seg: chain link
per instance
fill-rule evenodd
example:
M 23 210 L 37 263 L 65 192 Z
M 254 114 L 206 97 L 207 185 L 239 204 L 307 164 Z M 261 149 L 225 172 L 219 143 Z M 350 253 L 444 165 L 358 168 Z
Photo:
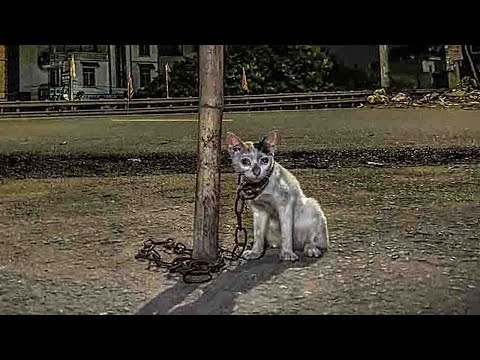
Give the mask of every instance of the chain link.
M 220 272 L 227 267 L 231 263 L 241 259 L 247 245 L 247 229 L 243 227 L 243 221 L 242 216 L 246 209 L 246 200 L 254 198 L 266 185 L 256 191 L 248 190 L 246 195 L 244 190 L 245 184 L 241 182 L 241 176 L 239 176 L 235 204 L 235 211 L 237 223 L 234 235 L 234 248 L 230 250 L 220 247 L 216 262 L 208 262 L 192 258 L 193 250 L 187 247 L 183 243 L 177 242 L 172 238 L 162 241 L 149 240 L 145 241 L 142 249 L 135 255 L 135 259 L 146 261 L 159 267 L 165 269 L 170 273 L 181 273 L 184 283 L 203 283 L 208 282 L 213 279 L 213 274 Z M 168 254 L 177 256 L 171 261 L 165 261 L 157 248 L 161 248 L 162 252 Z

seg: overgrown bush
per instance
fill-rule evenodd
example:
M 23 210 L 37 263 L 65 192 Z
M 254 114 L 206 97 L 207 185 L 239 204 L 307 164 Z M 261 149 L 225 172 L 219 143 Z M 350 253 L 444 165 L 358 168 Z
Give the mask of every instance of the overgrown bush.
M 249 46 L 233 45 L 226 48 L 225 69 L 225 95 L 238 95 L 247 93 L 241 88 L 242 68 L 245 68 L 248 82 L 249 94 L 259 94 L 305 92 L 311 92 L 327 90 L 349 90 L 374 88 L 379 86 L 378 76 L 373 76 L 365 71 L 348 67 L 335 57 L 324 52 L 316 45 L 261 45 Z M 195 56 L 183 58 L 170 64 L 171 68 L 169 86 L 169 96 L 174 97 L 198 96 L 199 81 L 198 76 L 198 58 Z M 135 97 L 166 97 L 165 75 L 162 68 L 159 78 L 155 78 L 144 90 L 136 92 Z
M 372 75 L 372 73 L 365 70 L 355 69 L 346 65 L 340 60 L 331 54 L 332 67 L 326 80 L 333 85 L 334 90 L 362 90 L 375 88 L 379 86 L 379 76 Z
M 172 70 L 169 74 L 170 78 L 169 83 L 169 95 L 172 97 L 181 97 L 198 96 L 198 62 L 197 58 L 186 57 L 171 64 L 170 67 Z M 160 77 L 155 78 L 146 86 L 144 90 L 140 90 L 136 92 L 134 97 L 138 98 L 145 97 L 151 97 L 155 98 L 160 97 L 166 97 L 166 89 L 164 67 L 160 73 Z
M 280 45 L 276 46 L 266 45 L 244 46 L 235 45 L 227 47 L 225 63 L 225 95 L 235 95 L 247 93 L 241 88 L 242 68 L 245 68 L 248 82 L 249 94 L 280 93 L 318 91 L 332 89 L 332 84 L 327 79 L 332 68 L 333 64 L 329 56 L 314 46 L 306 45 Z M 198 96 L 198 57 L 187 57 L 171 64 L 169 87 L 170 97 Z M 142 91 L 137 93 L 136 97 L 166 97 L 165 73 L 161 72 L 161 79 L 156 78 Z
M 242 66 L 244 67 L 247 75 L 250 93 L 253 94 L 319 91 L 331 87 L 325 80 L 333 64 L 325 53 L 317 50 L 312 46 L 306 45 L 269 46 L 264 44 L 263 46 L 233 46 L 229 48 L 226 64 L 226 90 L 229 95 L 243 94 L 241 87 Z

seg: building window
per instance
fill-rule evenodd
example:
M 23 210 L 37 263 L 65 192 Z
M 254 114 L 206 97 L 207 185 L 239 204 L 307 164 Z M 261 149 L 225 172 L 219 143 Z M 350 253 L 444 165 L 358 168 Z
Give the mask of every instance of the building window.
M 151 66 L 140 66 L 140 87 L 144 87 L 151 82 Z
M 54 50 L 57 52 L 65 52 L 66 46 L 67 45 L 50 45 L 50 52 L 54 52 Z
M 480 54 L 480 45 L 470 45 L 470 52 L 473 54 Z
M 95 85 L 95 69 L 93 68 L 83 68 L 83 86 L 86 87 L 94 87 Z
M 50 69 L 49 84 L 52 87 L 56 87 L 60 86 L 60 80 L 59 71 L 56 69 L 52 69 L 51 71 Z
M 149 57 L 150 55 L 150 45 L 139 45 L 139 56 L 145 57 Z
M 85 52 L 98 52 L 98 45 L 80 45 L 80 51 Z
M 65 45 L 65 52 L 77 52 L 81 51 L 81 49 L 82 45 Z
M 183 56 L 183 46 L 181 45 L 158 45 L 159 55 L 162 56 Z
M 55 49 L 57 53 L 58 52 L 100 52 L 100 48 L 99 45 L 49 45 L 49 49 L 51 53 Z M 104 46 L 101 47 L 104 48 Z

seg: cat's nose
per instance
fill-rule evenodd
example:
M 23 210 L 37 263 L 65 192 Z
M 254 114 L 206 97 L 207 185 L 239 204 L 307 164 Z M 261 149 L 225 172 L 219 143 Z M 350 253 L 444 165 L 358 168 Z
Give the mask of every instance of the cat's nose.
M 258 177 L 260 174 L 261 170 L 259 166 L 258 165 L 254 165 L 254 166 L 252 170 L 253 174 Z

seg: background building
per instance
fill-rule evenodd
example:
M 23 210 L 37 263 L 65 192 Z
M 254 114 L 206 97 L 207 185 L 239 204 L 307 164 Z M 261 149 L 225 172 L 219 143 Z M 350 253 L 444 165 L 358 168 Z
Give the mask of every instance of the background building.
M 187 45 L 20 45 L 9 46 L 8 65 L 9 69 L 8 82 L 4 80 L 9 100 L 35 100 L 68 98 L 70 82 L 68 60 L 72 54 L 75 60 L 75 70 L 76 76 L 73 82 L 73 91 L 74 97 L 87 99 L 117 97 L 123 98 L 126 94 L 127 75 L 130 71 L 134 90 L 141 89 L 159 74 L 159 69 L 167 62 L 178 60 L 184 56 L 194 53 L 196 47 Z

